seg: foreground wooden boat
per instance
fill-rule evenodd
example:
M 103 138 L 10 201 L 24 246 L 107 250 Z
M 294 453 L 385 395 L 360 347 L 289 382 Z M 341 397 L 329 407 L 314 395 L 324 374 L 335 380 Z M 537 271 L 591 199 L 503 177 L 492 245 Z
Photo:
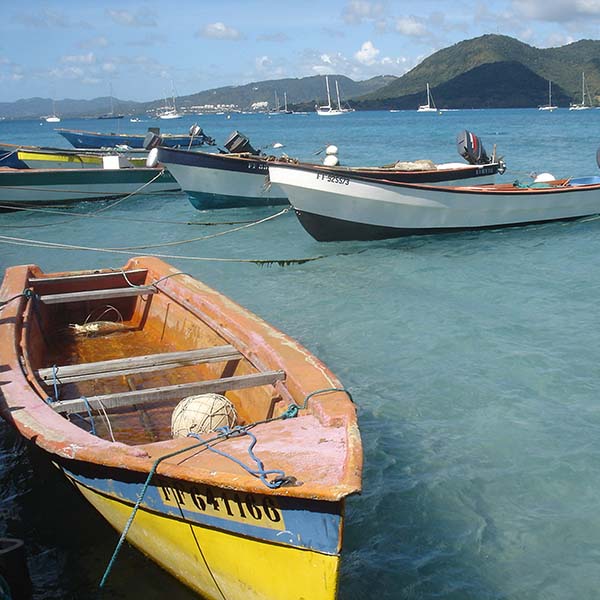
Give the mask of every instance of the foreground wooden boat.
M 163 168 L 130 167 L 132 168 L 16 169 L 0 168 L 0 209 L 11 207 L 61 205 L 84 200 L 98 200 L 119 198 L 138 191 L 144 194 L 152 194 L 179 191 L 180 187 L 170 173 Z
M 4 373 L 0 385 L 0 414 L 26 438 L 41 448 L 82 494 L 118 530 L 122 532 L 133 515 L 126 539 L 193 589 L 210 599 L 332 600 L 337 594 L 345 498 L 361 490 L 362 452 L 354 405 L 332 373 L 306 349 L 226 297 L 155 258 L 131 259 L 122 269 L 46 274 L 33 264 L 8 268 L 0 293 L 0 364 Z M 201 431 L 198 413 L 188 412 L 187 429 L 194 437 L 172 437 L 172 417 L 180 418 L 183 398 L 210 393 L 224 394 L 237 419 L 221 431 Z
M 420 234 L 445 233 L 465 230 L 494 228 L 569 219 L 600 213 L 600 176 L 551 181 L 530 186 L 514 184 L 465 185 L 446 187 L 403 183 L 346 175 L 342 177 L 323 176 L 318 170 L 304 166 L 269 164 L 269 179 L 286 192 L 298 218 L 306 231 L 319 241 L 352 240 L 372 240 Z
M 319 173 L 324 177 L 334 178 L 352 176 L 436 185 L 449 185 L 475 178 L 483 183 L 492 182 L 496 174 L 504 171 L 504 163 L 499 160 L 486 160 L 478 164 L 451 163 L 436 165 L 430 161 L 419 161 L 422 163 L 398 163 L 377 167 L 355 167 L 331 166 L 303 163 L 286 157 L 278 158 L 258 153 L 249 144 L 247 138 L 235 131 L 230 138 L 240 148 L 227 153 L 192 152 L 180 149 L 158 147 L 157 161 L 166 166 L 190 198 L 192 204 L 199 209 L 262 205 L 289 204 L 288 193 L 271 179 L 272 185 L 266 187 L 265 180 L 270 164 L 296 164 Z M 227 141 L 224 146 L 229 149 Z

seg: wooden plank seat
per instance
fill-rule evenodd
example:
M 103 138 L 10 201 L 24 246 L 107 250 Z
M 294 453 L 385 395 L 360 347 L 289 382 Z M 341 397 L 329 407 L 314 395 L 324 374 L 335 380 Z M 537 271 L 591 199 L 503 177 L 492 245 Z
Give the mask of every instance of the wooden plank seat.
M 42 368 L 37 371 L 38 378 L 48 385 L 53 385 L 55 373 L 59 383 L 63 384 L 99 378 L 113 377 L 154 371 L 196 364 L 217 362 L 241 359 L 243 355 L 231 345 L 216 346 L 216 347 L 147 355 L 100 361 L 88 363 Z
M 150 295 L 156 293 L 156 288 L 152 286 L 147 286 L 131 287 L 126 287 L 75 292 L 50 294 L 40 296 L 40 301 L 45 304 L 55 304 L 86 301 L 103 300 L 143 295 Z
M 206 393 L 223 393 L 229 390 L 235 390 L 274 384 L 285 379 L 285 371 L 267 371 L 238 376 L 195 382 L 117 393 L 94 396 L 87 396 L 85 400 L 81 398 L 53 402 L 51 406 L 59 413 L 73 413 L 86 411 L 89 406 L 93 411 L 102 408 L 107 409 L 130 406 L 150 401 L 175 400 L 191 395 Z

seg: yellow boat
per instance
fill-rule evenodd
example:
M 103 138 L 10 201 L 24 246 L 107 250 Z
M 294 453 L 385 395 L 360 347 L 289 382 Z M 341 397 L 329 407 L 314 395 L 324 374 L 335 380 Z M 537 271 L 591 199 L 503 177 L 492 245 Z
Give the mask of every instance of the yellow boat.
M 211 288 L 155 258 L 131 259 L 123 268 L 47 274 L 34 264 L 8 268 L 0 293 L 0 363 L 3 367 L 0 413 L 25 438 L 41 448 L 82 494 L 122 535 L 99 585 L 104 586 L 125 539 L 204 597 L 216 600 L 333 600 L 338 594 L 345 498 L 361 491 L 362 450 L 355 409 L 349 394 L 326 366 L 298 343 Z

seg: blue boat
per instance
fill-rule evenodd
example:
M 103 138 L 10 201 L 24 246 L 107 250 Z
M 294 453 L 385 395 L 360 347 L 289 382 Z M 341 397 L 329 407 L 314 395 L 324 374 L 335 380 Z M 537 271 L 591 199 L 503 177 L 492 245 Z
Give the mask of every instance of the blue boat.
M 100 148 L 122 146 L 127 146 L 131 148 L 144 148 L 144 142 L 148 134 L 135 134 L 105 133 L 59 128 L 54 130 L 65 138 L 76 148 Z M 155 129 L 148 131 L 160 136 L 162 146 L 175 148 L 183 148 L 196 147 L 204 145 L 215 145 L 214 139 L 204 134 L 202 129 L 192 128 L 195 134 L 161 134 Z

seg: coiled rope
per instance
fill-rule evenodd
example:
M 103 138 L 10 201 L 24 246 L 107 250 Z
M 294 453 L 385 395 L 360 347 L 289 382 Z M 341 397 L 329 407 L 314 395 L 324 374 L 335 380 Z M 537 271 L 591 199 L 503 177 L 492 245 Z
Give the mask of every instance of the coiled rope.
M 131 514 L 127 521 L 103 575 L 98 588 L 103 588 L 110 573 L 116 561 L 117 557 L 129 531 L 134 519 L 160 463 L 167 459 L 198 448 L 205 447 L 215 450 L 208 445 L 231 437 L 228 433 L 221 431 L 218 435 L 165 455 L 155 460 L 151 468 L 139 494 Z M 247 433 L 249 429 L 261 424 L 267 423 L 278 420 L 283 420 L 297 416 L 298 412 L 307 408 L 309 400 L 316 395 L 333 392 L 343 392 L 353 401 L 351 394 L 348 390 L 341 388 L 327 388 L 312 392 L 306 396 L 302 405 L 292 403 L 282 415 L 261 421 L 256 422 L 236 429 L 236 433 L 240 435 Z M 287 481 L 282 480 L 281 485 Z M 290 411 L 291 406 L 295 410 Z

